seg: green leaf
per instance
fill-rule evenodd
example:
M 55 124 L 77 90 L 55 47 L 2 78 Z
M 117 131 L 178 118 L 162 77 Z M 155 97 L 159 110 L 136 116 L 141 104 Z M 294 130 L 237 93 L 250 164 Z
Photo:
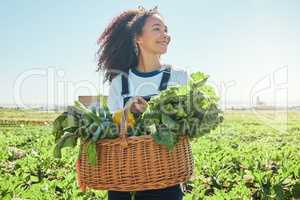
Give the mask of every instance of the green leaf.
M 189 85 L 184 85 L 181 87 L 179 87 L 176 93 L 176 95 L 180 96 L 184 96 L 188 95 L 189 89 L 190 89 Z
M 162 123 L 171 129 L 175 128 L 176 126 L 176 121 L 175 121 L 167 115 L 163 113 L 161 115 Z
M 161 130 L 158 132 L 152 135 L 153 139 L 154 137 L 155 142 L 158 142 L 156 143 L 164 145 L 166 146 L 168 150 L 172 150 L 174 147 L 177 141 L 176 138 L 176 134 L 172 133 L 170 130 L 166 129 L 165 130 Z
M 96 132 L 97 128 L 98 128 L 98 124 L 96 123 L 91 123 L 88 127 L 88 132 L 92 134 L 95 132 Z
M 63 129 L 64 132 L 68 132 L 72 133 L 76 131 L 78 128 L 79 127 L 67 127 Z
M 70 133 L 68 132 L 64 134 L 60 139 L 56 145 L 54 149 L 54 157 L 57 158 L 61 158 L 61 149 L 67 147 L 75 147 L 77 144 L 77 138 L 78 138 L 76 134 L 77 133 Z
M 96 115 L 97 115 L 97 107 L 96 106 L 92 106 L 91 109 L 92 113 Z
M 52 134 L 53 134 L 55 138 L 55 142 L 56 142 L 61 138 L 64 133 L 63 129 L 66 127 L 67 127 L 67 112 L 65 112 L 61 114 L 54 120 L 53 125 Z
M 106 122 L 108 123 L 104 125 L 106 125 L 105 128 L 104 132 L 107 134 L 105 134 L 106 138 L 112 139 L 117 138 L 119 134 L 118 130 L 118 126 L 116 124 L 109 122 L 110 123 Z
M 179 118 L 187 117 L 188 115 L 185 111 L 183 107 L 183 105 L 178 105 L 176 111 L 176 117 Z
M 68 113 L 67 121 L 68 125 L 68 127 L 77 127 L 78 125 L 78 120 L 76 116 L 74 116 L 76 115 L 72 113 Z
M 96 143 L 97 142 L 92 142 L 92 141 L 88 143 L 87 152 L 87 154 L 88 162 L 93 165 L 96 165 L 97 161 Z
M 88 118 L 90 122 L 90 120 L 91 120 L 95 122 L 100 123 L 100 119 L 97 115 L 97 114 L 94 113 L 83 105 L 80 101 L 75 101 L 75 108 L 76 108 L 80 111 L 84 113 L 84 116 Z
M 104 128 L 102 124 L 100 124 L 97 129 L 93 134 L 92 139 L 92 141 L 96 142 L 102 133 Z
M 156 125 L 154 124 L 147 126 L 146 129 L 147 132 L 150 132 L 151 135 L 155 134 L 157 132 Z
M 208 75 L 204 74 L 206 73 L 198 72 L 193 73 L 191 75 L 191 79 L 194 83 L 206 81 L 208 79 Z
M 63 148 L 66 147 L 75 147 L 77 144 L 77 139 L 76 135 L 70 135 L 65 141 L 63 147 Z

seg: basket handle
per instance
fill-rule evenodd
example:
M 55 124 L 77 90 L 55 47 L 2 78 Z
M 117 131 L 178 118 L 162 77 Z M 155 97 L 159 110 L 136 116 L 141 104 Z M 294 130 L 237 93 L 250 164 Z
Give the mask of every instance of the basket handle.
M 122 112 L 122 114 L 120 126 L 120 132 L 121 144 L 123 147 L 127 147 L 128 146 L 127 137 L 128 139 L 127 124 L 128 113 L 127 109 L 123 109 Z

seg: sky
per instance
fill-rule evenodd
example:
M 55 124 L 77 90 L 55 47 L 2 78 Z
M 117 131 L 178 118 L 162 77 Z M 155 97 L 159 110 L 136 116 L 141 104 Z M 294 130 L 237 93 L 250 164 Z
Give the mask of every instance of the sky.
M 278 1 L 280 0 L 206 1 L 195 0 L 191 1 L 157 1 L 111 0 L 103 1 L 89 0 L 85 1 L 73 0 L 57 1 L 9 0 L 1 3 L 0 10 L 0 76 L 1 80 L 0 89 L 0 105 L 17 105 L 22 106 L 52 104 L 68 105 L 72 103 L 80 95 L 88 95 L 107 94 L 108 84 L 102 84 L 102 73 L 96 72 L 97 64 L 95 54 L 98 48 L 97 39 L 112 19 L 123 11 L 140 6 L 150 9 L 157 5 L 164 18 L 171 36 L 171 41 L 167 53 L 162 56 L 162 61 L 186 70 L 190 73 L 197 71 L 201 71 L 210 75 L 209 84 L 214 86 L 223 106 L 227 106 L 239 104 L 249 106 L 255 104 L 258 99 L 271 105 L 300 105 L 300 94 L 297 88 L 300 84 L 299 76 L 300 72 L 300 1 L 294 0 Z

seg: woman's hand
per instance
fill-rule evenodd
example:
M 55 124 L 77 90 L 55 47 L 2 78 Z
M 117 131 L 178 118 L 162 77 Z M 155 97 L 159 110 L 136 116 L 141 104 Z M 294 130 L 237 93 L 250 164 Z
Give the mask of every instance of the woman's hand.
M 143 113 L 146 109 L 148 105 L 147 101 L 145 100 L 144 99 L 144 98 L 140 96 L 137 96 L 132 98 L 126 103 L 125 108 L 125 110 L 133 113 Z

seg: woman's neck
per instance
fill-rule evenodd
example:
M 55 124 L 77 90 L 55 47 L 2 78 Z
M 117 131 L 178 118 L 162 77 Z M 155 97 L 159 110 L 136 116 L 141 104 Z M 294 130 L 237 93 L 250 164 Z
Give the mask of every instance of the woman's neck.
M 160 55 L 156 55 L 148 56 L 150 55 L 144 56 L 141 55 L 139 58 L 138 67 L 137 65 L 137 70 L 141 72 L 149 72 L 159 70 L 161 67 L 160 59 Z

